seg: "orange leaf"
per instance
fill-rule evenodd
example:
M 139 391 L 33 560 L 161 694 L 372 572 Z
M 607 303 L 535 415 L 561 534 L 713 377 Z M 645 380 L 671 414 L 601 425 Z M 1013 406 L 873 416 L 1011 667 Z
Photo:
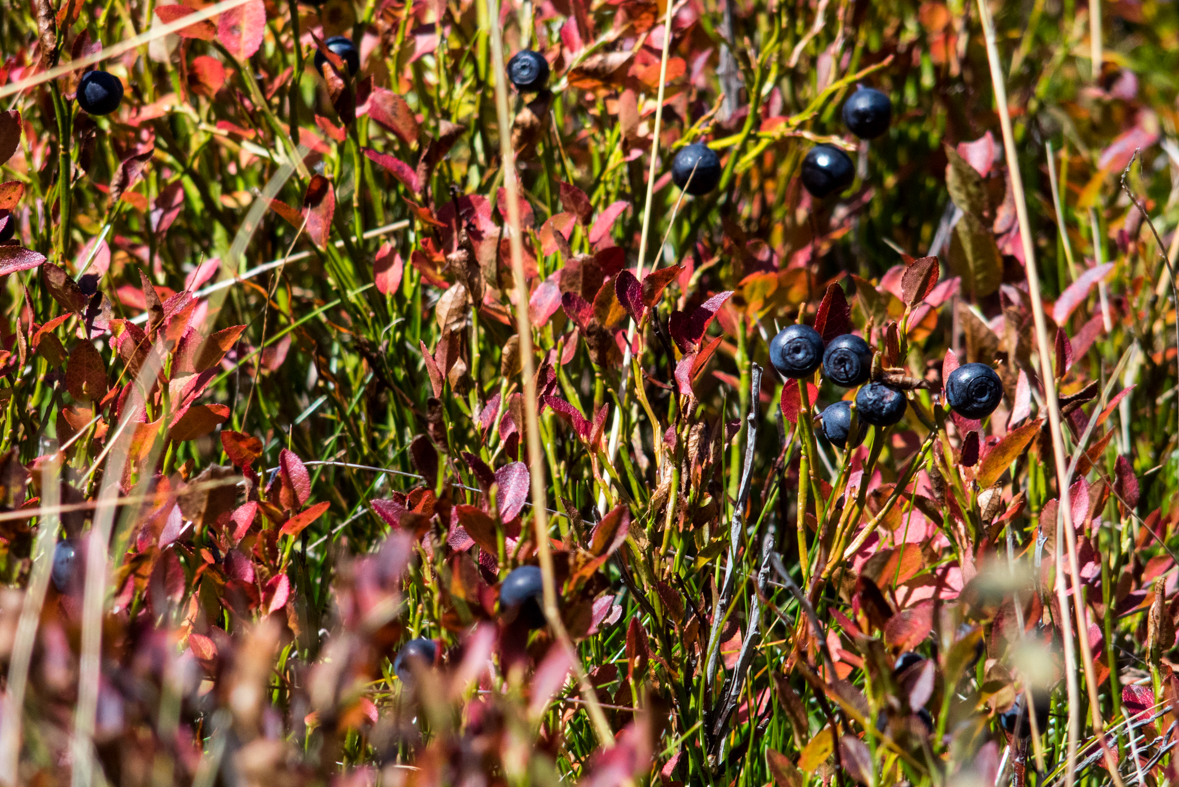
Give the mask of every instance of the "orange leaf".
M 314 175 L 309 184 L 303 201 L 303 215 L 306 222 L 306 231 L 315 245 L 321 248 L 326 248 L 331 232 L 331 225 L 335 207 L 335 198 L 332 184 L 322 175 Z
M 296 536 L 303 530 L 317 519 L 330 507 L 330 501 L 325 501 L 315 505 L 293 517 L 284 524 L 280 531 L 280 535 L 285 535 Z

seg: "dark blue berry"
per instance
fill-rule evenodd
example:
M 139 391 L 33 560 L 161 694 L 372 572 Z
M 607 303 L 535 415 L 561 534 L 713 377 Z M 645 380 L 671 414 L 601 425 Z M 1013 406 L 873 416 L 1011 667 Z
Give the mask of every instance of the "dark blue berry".
M 719 184 L 722 174 L 722 167 L 717 153 L 703 143 L 694 143 L 684 147 L 676 154 L 672 164 L 672 178 L 676 186 L 694 196 L 700 196 L 712 191 Z
M 0 243 L 6 242 L 10 240 L 14 237 L 16 225 L 16 217 L 10 212 L 6 210 L 0 210 Z
M 59 592 L 65 593 L 74 582 L 77 559 L 77 552 L 74 543 L 69 540 L 64 540 L 57 543 L 54 553 L 51 571 L 51 580 Z
M 507 65 L 507 71 L 509 79 L 520 92 L 538 92 L 544 89 L 550 74 L 549 64 L 541 54 L 533 50 L 521 50 L 510 59 Z
M 115 112 L 120 106 L 124 93 L 122 82 L 116 76 L 104 71 L 96 70 L 85 73 L 79 81 L 76 93 L 77 102 L 81 109 L 91 115 L 106 115 Z
M 783 329 L 771 340 L 769 348 L 771 362 L 775 368 L 783 377 L 797 379 L 806 377 L 814 373 L 822 363 L 824 344 L 821 335 L 811 327 L 801 324 L 792 324 Z
M 875 139 L 887 131 L 891 118 L 892 109 L 890 99 L 884 92 L 871 88 L 861 87 L 848 98 L 843 107 L 843 119 L 849 130 L 856 136 L 862 139 Z
M 823 364 L 824 376 L 837 385 L 847 388 L 859 386 L 868 380 L 871 372 L 872 352 L 865 340 L 852 334 L 844 334 L 832 340 L 827 346 L 823 356 Z
M 851 403 L 847 401 L 838 401 L 827 407 L 822 413 L 821 416 L 823 434 L 829 442 L 840 448 L 848 447 L 849 437 L 852 433 L 853 425 L 853 414 Z M 862 423 L 857 421 L 854 436 L 850 441 L 850 448 L 858 447 L 863 439 L 865 431 Z
M 900 654 L 894 665 L 894 675 L 898 675 L 913 666 L 922 663 L 925 659 L 918 653 L 911 651 L 907 651 Z
M 1000 725 L 1004 731 L 1011 735 L 1017 735 L 1023 739 L 1031 738 L 1032 732 L 1030 719 L 1026 709 L 1026 697 L 1024 692 L 1020 691 L 1013 706 L 999 715 Z M 1049 722 L 1050 696 L 1048 692 L 1033 690 L 1033 703 L 1036 715 L 1036 723 L 1040 734 L 1045 734 Z
M 970 363 L 958 367 L 949 376 L 945 383 L 946 398 L 953 410 L 963 417 L 973 419 L 981 419 L 991 414 L 997 407 L 1003 396 L 1003 390 L 1000 378 L 990 366 L 980 363 Z
M 517 611 L 517 616 L 525 622 L 528 627 L 534 629 L 542 627 L 546 621 L 541 604 L 543 596 L 543 582 L 541 570 L 537 566 L 526 565 L 514 569 L 504 580 L 500 589 L 500 604 L 502 609 L 513 609 Z
M 860 388 L 855 399 L 857 411 L 861 419 L 870 424 L 881 427 L 894 425 L 900 421 L 905 413 L 907 403 L 903 393 L 880 383 L 870 383 Z
M 413 676 L 414 663 L 421 668 L 428 668 L 433 666 L 437 650 L 436 644 L 433 640 L 425 638 L 415 638 L 406 643 L 395 658 L 393 668 L 396 675 L 403 681 L 411 681 Z
M 842 149 L 828 144 L 819 144 L 810 150 L 803 161 L 801 175 L 803 185 L 812 196 L 818 199 L 824 198 L 831 194 L 844 191 L 855 181 L 855 169 L 852 160 Z
M 334 36 L 324 40 L 324 46 L 343 61 L 347 69 L 349 76 L 354 76 L 360 69 L 360 53 L 352 40 L 344 36 Z M 328 63 L 327 57 L 318 48 L 313 60 L 315 67 L 322 77 L 325 67 Z

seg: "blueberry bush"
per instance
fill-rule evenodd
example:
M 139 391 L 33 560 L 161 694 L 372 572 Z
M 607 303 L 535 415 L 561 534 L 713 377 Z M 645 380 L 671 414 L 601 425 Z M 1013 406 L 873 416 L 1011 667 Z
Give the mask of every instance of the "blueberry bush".
M 1179 354 L 1173 262 L 1179 255 L 1179 13 L 1174 2 L 760 0 L 29 0 L 0 12 L 0 785 L 715 785 L 719 787 L 1174 786 L 1179 718 Z

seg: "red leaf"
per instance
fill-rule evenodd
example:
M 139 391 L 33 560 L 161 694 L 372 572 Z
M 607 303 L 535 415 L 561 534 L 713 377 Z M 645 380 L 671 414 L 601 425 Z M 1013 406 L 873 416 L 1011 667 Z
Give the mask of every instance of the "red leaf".
M 158 235 L 167 231 L 179 215 L 184 206 L 185 194 L 181 180 L 177 179 L 162 190 L 153 204 L 153 209 L 149 215 L 149 221 L 152 231 Z
M 588 550 L 597 557 L 607 557 L 617 550 L 625 541 L 629 531 L 630 511 L 625 505 L 621 505 L 608 512 L 594 528 L 591 534 Z
M 642 285 L 634 275 L 629 271 L 624 270 L 618 274 L 614 283 L 616 296 L 619 302 L 627 312 L 630 317 L 636 324 L 641 323 L 645 314 L 645 308 L 642 297 Z
M 228 420 L 229 410 L 228 406 L 217 404 L 192 405 L 178 417 L 173 420 L 169 430 L 168 437 L 175 442 L 182 442 L 195 439 L 209 433 L 220 424 Z
M 933 605 L 931 601 L 926 601 L 896 613 L 885 624 L 883 633 L 886 641 L 892 648 L 903 651 L 913 649 L 932 631 L 933 615 Z
M 1136 150 L 1149 147 L 1158 140 L 1158 134 L 1148 132 L 1139 124 L 1119 135 L 1101 154 L 1098 163 L 1099 169 L 1106 171 L 1119 171 L 1125 168 Z
M 444 382 L 444 377 L 435 360 L 425 344 L 426 343 L 420 341 L 420 348 L 426 367 L 429 378 L 431 382 L 433 393 L 435 398 L 440 398 L 442 393 Z
M 243 60 L 252 57 L 261 45 L 266 27 L 266 10 L 263 0 L 249 0 L 244 5 L 232 8 L 220 15 L 217 31 L 217 40 L 234 56 Z
M 561 306 L 562 295 L 556 281 L 559 276 L 559 271 L 539 284 L 530 297 L 529 306 L 530 314 L 533 324 L 539 327 L 543 327 Z
M 572 212 L 583 225 L 589 224 L 593 211 L 592 205 L 586 194 L 575 186 L 558 181 L 561 201 L 566 210 Z
M 573 427 L 579 438 L 583 441 L 588 441 L 590 434 L 590 423 L 576 407 L 569 402 L 556 396 L 545 396 L 541 403 L 542 407 L 546 405 L 550 407 Z
M 815 322 L 815 329 L 822 337 L 825 343 L 841 335 L 848 333 L 851 329 L 851 311 L 842 288 L 837 282 L 829 285 L 818 309 Z
M 568 256 L 571 252 L 568 244 L 568 240 L 577 219 L 572 213 L 557 213 L 544 222 L 539 233 L 539 237 L 543 254 L 547 256 L 555 254 L 559 251 Z
M 433 487 L 437 480 L 439 461 L 438 453 L 430 439 L 425 434 L 419 434 L 412 439 L 409 448 L 410 456 L 416 470 L 422 476 L 429 487 Z
M 593 316 L 592 306 L 577 294 L 572 292 L 564 292 L 561 298 L 561 305 L 569 319 L 580 328 L 583 334 L 587 332 Z
M 408 189 L 415 194 L 419 193 L 420 185 L 416 172 L 406 164 L 395 157 L 387 154 L 383 154 L 366 147 L 362 149 L 365 155 L 371 160 L 389 172 Z
M 220 434 L 221 441 L 223 448 L 231 462 L 236 466 L 244 470 L 249 468 L 262 454 L 263 446 L 259 438 L 243 433 L 230 430 L 223 430 Z
M 1131 385 L 1121 391 L 1113 397 L 1099 415 L 1095 423 L 1095 428 L 1102 426 L 1115 409 L 1117 408 L 1122 399 L 1130 393 L 1136 386 Z
M 957 145 L 957 151 L 984 179 L 989 174 L 994 162 L 996 148 L 994 138 L 991 132 L 987 131 L 982 137 L 971 142 L 962 142 Z
M 1115 471 L 1116 476 L 1115 489 L 1130 508 L 1137 507 L 1140 495 L 1140 487 L 1132 466 L 1127 457 L 1120 455 L 1116 458 Z
M 1068 337 L 1062 328 L 1058 328 L 1055 339 L 1055 373 L 1058 378 L 1063 377 L 1064 375 L 1072 365 L 1074 360 L 1072 347 Z
M 6 163 L 14 154 L 19 146 L 22 130 L 21 116 L 19 111 L 11 109 L 0 113 L 0 164 Z
M 1087 270 L 1078 277 L 1073 283 L 1069 285 L 1056 302 L 1053 308 L 1053 319 L 1059 325 L 1064 325 L 1072 313 L 1088 296 L 1094 285 L 1103 279 L 1114 267 L 1113 263 L 1106 263 Z
M 591 245 L 597 246 L 600 241 L 609 237 L 615 222 L 631 205 L 627 202 L 619 200 L 614 202 L 601 212 L 591 227 L 588 237 Z
M 923 257 L 915 260 L 907 266 L 902 277 L 902 300 L 910 307 L 923 300 L 933 289 L 937 284 L 940 274 L 940 268 L 937 257 Z
M 230 517 L 232 528 L 231 536 L 234 546 L 238 543 L 247 535 L 255 520 L 259 507 L 258 501 L 249 501 L 233 511 Z
M 520 227 L 525 229 L 533 227 L 535 223 L 533 208 L 524 196 L 518 194 L 517 199 L 518 218 Z M 509 221 L 509 204 L 507 200 L 507 189 L 500 187 L 496 195 L 496 206 L 505 224 Z
M 88 400 L 98 402 L 104 398 L 108 390 L 108 379 L 105 364 L 100 354 L 90 341 L 82 340 L 69 355 L 64 382 L 66 389 L 74 399 L 80 402 Z
M 696 357 L 696 352 L 689 352 L 684 354 L 676 366 L 674 374 L 677 385 L 677 390 L 680 395 L 693 396 L 692 379 L 691 371 Z
M 315 119 L 316 125 L 322 130 L 327 137 L 338 143 L 342 143 L 347 139 L 347 134 L 345 129 L 336 125 L 326 118 L 316 114 Z
M 187 374 L 203 372 L 219 364 L 227 352 L 232 348 L 246 328 L 245 324 L 221 330 L 206 338 L 194 330 L 184 336 L 176 350 L 174 368 L 175 373 Z
M 279 574 L 269 579 L 265 586 L 263 597 L 269 599 L 266 610 L 271 614 L 283 608 L 287 603 L 290 597 L 291 586 L 289 577 L 285 574 Z
M 528 468 L 523 462 L 513 462 L 495 471 L 497 487 L 496 503 L 502 521 L 507 523 L 519 516 L 528 497 L 530 489 L 530 476 Z
M 396 135 L 408 146 L 413 147 L 418 141 L 420 132 L 416 117 L 406 101 L 399 95 L 385 88 L 373 87 L 367 106 L 368 115 L 379 124 Z
M 732 291 L 726 291 L 714 295 L 692 311 L 688 318 L 687 333 L 688 338 L 692 340 L 693 344 L 698 344 L 703 337 L 708 327 L 715 317 L 718 310 L 732 295 Z
M 946 381 L 949 377 L 960 365 L 955 353 L 951 350 L 947 350 L 943 360 L 942 373 L 942 382 Z
M 792 424 L 797 425 L 801 407 L 801 397 L 798 387 L 793 380 L 788 380 L 783 386 L 780 398 L 780 408 L 784 418 Z
M 379 249 L 374 262 L 374 280 L 376 288 L 381 294 L 386 295 L 397 292 L 402 280 L 404 268 L 404 261 L 391 244 L 386 243 Z
M 308 472 L 299 457 L 289 450 L 284 448 L 280 453 L 279 464 L 284 483 L 284 487 L 288 487 L 295 494 L 295 500 L 291 501 L 286 500 L 282 501 L 289 509 L 293 510 L 306 504 L 311 492 L 311 481 Z
M 331 232 L 331 227 L 335 206 L 334 190 L 331 183 L 321 175 L 314 175 L 310 181 L 303 202 L 303 214 L 306 224 L 306 231 L 313 242 L 322 249 L 326 248 Z
M 176 34 L 183 38 L 211 41 L 216 37 L 217 29 L 211 21 L 206 19 L 179 30 Z M 158 6 L 154 9 L 155 15 L 165 24 L 170 24 L 197 11 L 193 8 L 178 4 Z
M 644 278 L 642 284 L 642 303 L 648 308 L 653 308 L 659 300 L 663 291 L 683 270 L 683 265 L 674 265 L 664 268 L 650 271 Z
M 330 507 L 330 501 L 323 501 L 296 515 L 286 522 L 280 530 L 280 535 L 285 535 L 296 536 L 317 519 Z
M 12 273 L 34 269 L 44 263 L 46 259 L 43 255 L 31 250 L 16 246 L 0 246 L 0 278 Z
M 1128 685 L 1123 688 L 1122 695 L 1122 702 L 1132 719 L 1146 718 L 1154 708 L 1155 702 L 1153 690 L 1148 686 Z

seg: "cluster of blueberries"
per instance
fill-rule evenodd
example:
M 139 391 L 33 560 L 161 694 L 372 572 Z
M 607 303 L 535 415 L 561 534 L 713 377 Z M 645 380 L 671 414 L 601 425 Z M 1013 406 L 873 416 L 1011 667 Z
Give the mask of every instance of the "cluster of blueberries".
M 849 187 L 855 179 L 855 167 L 850 157 L 839 147 L 824 143 L 813 147 L 804 158 L 801 170 L 801 183 L 813 197 L 820 199 Z M 718 154 L 704 143 L 692 143 L 680 149 L 672 163 L 672 179 L 679 188 L 692 195 L 701 196 L 715 189 L 721 180 L 722 170 Z M 891 120 L 892 109 L 890 100 L 886 94 L 876 89 L 860 86 L 845 103 L 842 111 L 844 122 L 852 133 L 863 140 L 874 139 L 886 132 Z
M 866 434 L 865 424 L 883 427 L 894 425 L 905 415 L 907 400 L 902 392 L 884 383 L 870 382 L 873 354 L 865 339 L 852 334 L 839 335 L 826 345 L 817 330 L 803 324 L 794 324 L 782 329 L 770 342 L 770 361 L 784 378 L 800 379 L 812 376 L 821 366 L 825 378 L 843 388 L 860 387 L 855 397 L 855 419 L 851 402 L 842 399 L 827 407 L 820 416 L 824 435 L 830 442 L 842 448 L 859 446 Z M 954 411 L 965 418 L 980 419 L 992 414 L 1004 396 L 1001 380 L 991 367 L 981 363 L 969 363 L 960 366 L 951 373 L 945 383 L 946 400 Z

